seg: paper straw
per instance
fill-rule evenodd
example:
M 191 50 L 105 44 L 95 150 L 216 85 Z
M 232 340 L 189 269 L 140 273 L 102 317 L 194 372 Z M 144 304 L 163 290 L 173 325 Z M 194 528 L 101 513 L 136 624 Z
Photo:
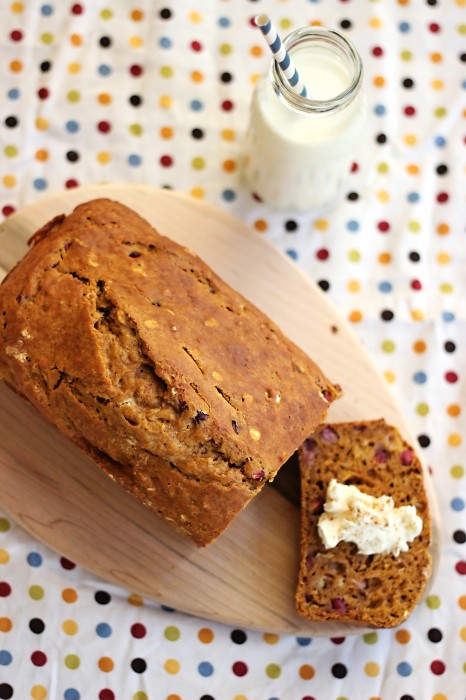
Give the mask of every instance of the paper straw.
M 259 14 L 255 19 L 255 24 L 261 31 L 274 57 L 287 80 L 296 93 L 303 97 L 307 96 L 306 89 L 298 73 L 275 28 L 272 24 L 270 18 L 265 14 Z

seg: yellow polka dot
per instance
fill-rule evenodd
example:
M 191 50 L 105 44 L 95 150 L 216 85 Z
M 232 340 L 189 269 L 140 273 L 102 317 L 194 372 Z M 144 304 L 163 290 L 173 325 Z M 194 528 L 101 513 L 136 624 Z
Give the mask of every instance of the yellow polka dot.
M 466 627 L 462 627 L 460 630 L 460 635 L 459 635 L 462 640 L 466 642 Z
M 98 666 L 100 670 L 106 673 L 111 672 L 114 668 L 114 664 L 113 660 L 109 657 L 103 656 L 105 657 L 101 657 L 98 661 Z
M 198 633 L 198 637 L 201 642 L 205 644 L 208 644 L 212 642 L 214 638 L 214 632 L 209 628 L 201 628 Z
M 49 120 L 43 117 L 38 117 L 36 120 L 35 124 L 37 129 L 41 131 L 45 131 L 48 130 L 49 126 Z
M 382 76 L 375 76 L 373 80 L 373 82 L 374 86 L 379 87 L 384 87 L 386 83 L 385 78 Z
M 462 479 L 464 476 L 465 472 L 464 468 L 460 465 L 453 465 L 450 470 L 450 474 L 453 478 L 458 479 Z M 465 603 L 466 601 L 466 596 L 465 598 Z
M 77 34 L 72 34 L 70 37 L 70 43 L 74 46 L 81 46 L 83 42 L 81 35 Z
M 443 61 L 443 57 L 441 53 L 437 52 L 435 52 L 430 55 L 430 57 L 431 61 L 435 63 L 439 63 Z
M 221 133 L 221 136 L 223 140 L 228 141 L 234 141 L 236 138 L 236 134 L 234 130 L 230 129 L 223 129 Z
M 3 549 L 0 549 L 0 565 L 2 564 L 6 564 L 9 562 L 10 558 L 10 556 L 7 550 Z
M 20 73 L 23 69 L 23 65 L 22 61 L 18 60 L 14 60 L 10 62 L 10 71 L 16 73 Z
M 421 226 L 419 222 L 417 221 L 410 221 L 408 224 L 408 228 L 411 232 L 416 233 L 420 231 L 421 230 Z
M 448 235 L 450 231 L 450 228 L 448 224 L 444 223 L 441 223 L 437 226 L 436 231 L 438 235 Z
M 108 164 L 111 160 L 111 155 L 109 152 L 103 151 L 97 154 L 96 158 L 98 162 L 99 163 L 105 165 L 103 164 Z
M 172 675 L 174 675 L 178 673 L 180 669 L 180 665 L 178 661 L 174 659 L 167 659 L 164 664 L 164 668 L 166 672 Z
M 361 259 L 361 255 L 359 251 L 357 250 L 352 250 L 348 252 L 348 259 L 352 262 L 359 262 Z
M 130 604 L 137 607 L 145 605 L 142 596 L 138 594 L 134 593 L 133 593 L 129 595 L 127 599 Z
M 425 403 L 421 402 L 416 407 L 416 413 L 421 416 L 425 416 L 429 414 L 430 410 L 429 406 Z
M 8 174 L 3 177 L 2 181 L 4 186 L 9 189 L 14 188 L 16 185 L 17 181 L 15 176 L 11 174 Z
M 314 669 L 311 665 L 307 664 L 303 664 L 299 669 L 299 673 L 300 677 L 304 680 L 310 680 L 314 677 L 315 673 Z
M 24 10 L 24 4 L 21 2 L 13 2 L 10 8 L 12 13 L 18 14 L 22 13 Z
M 377 168 L 377 172 L 382 173 L 380 174 L 385 174 L 389 172 L 389 166 L 386 162 L 382 162 L 378 164 Z
M 413 345 L 413 349 L 415 353 L 421 354 L 425 352 L 427 347 L 426 343 L 422 340 L 417 340 Z
M 349 320 L 353 323 L 357 323 L 361 322 L 363 317 L 362 313 L 358 310 L 354 310 L 348 315 Z
M 436 693 L 432 696 L 432 700 L 448 700 L 447 696 L 445 694 L 441 693 Z
M 71 74 L 76 74 L 80 72 L 81 70 L 81 64 L 78 62 L 73 62 L 68 65 L 68 72 Z
M 17 156 L 18 154 L 18 149 L 16 146 L 12 145 L 9 145 L 5 146 L 4 151 L 6 157 L 13 158 Z
M 408 174 L 413 175 L 418 175 L 420 171 L 419 167 L 417 165 L 413 164 L 409 164 L 406 168 Z
M 390 264 L 392 259 L 391 254 L 387 252 L 383 252 L 379 254 L 378 258 L 378 262 L 383 265 Z
M 75 635 L 78 631 L 78 624 L 73 620 L 65 620 L 62 624 L 62 629 L 65 634 L 71 636 Z
M 284 18 L 279 21 L 279 23 L 280 27 L 285 30 L 289 29 L 292 25 L 292 21 L 288 18 Z
M 413 55 L 411 51 L 407 50 L 403 50 L 400 54 L 400 58 L 404 61 L 409 61 L 412 59 Z
M 162 95 L 159 99 L 159 104 L 161 108 L 167 109 L 171 107 L 173 102 L 171 97 L 167 95 Z
M 136 136 L 141 136 L 143 132 L 143 128 L 142 125 L 136 123 L 134 124 L 129 125 L 128 129 L 131 135 Z
M 230 159 L 224 161 L 222 166 L 224 171 L 230 173 L 236 171 L 237 167 L 237 165 L 235 161 Z
M 419 309 L 413 309 L 411 312 L 411 316 L 414 321 L 423 321 L 425 317 L 423 311 Z
M 133 48 L 139 48 L 143 46 L 143 41 L 142 37 L 138 36 L 131 36 L 128 42 L 130 47 Z
M 328 220 L 324 219 L 317 219 L 314 224 L 314 227 L 319 231 L 325 231 L 329 228 L 329 224 Z
M 193 11 L 189 13 L 189 20 L 193 23 L 201 23 L 203 18 L 202 19 L 202 15 L 199 12 Z
M 448 265 L 451 261 L 450 255 L 448 253 L 444 252 L 439 252 L 437 255 L 437 260 L 438 264 L 443 265 Z
M 434 111 L 434 116 L 438 118 L 442 118 L 446 116 L 447 114 L 448 113 L 446 108 L 444 107 L 436 107 Z
M 233 48 L 230 44 L 226 43 L 219 45 L 219 52 L 223 55 L 229 55 L 232 53 L 233 49 Z
M 257 219 L 254 223 L 254 229 L 260 232 L 265 232 L 268 228 L 268 222 L 263 219 Z
M 369 662 L 365 664 L 364 670 L 367 676 L 371 677 L 375 677 L 379 675 L 380 671 L 380 668 L 378 664 L 374 662 Z
M 42 42 L 43 43 L 47 45 L 53 43 L 54 39 L 54 35 L 48 32 L 46 32 L 42 34 L 40 38 Z
M 448 283 L 442 283 L 439 287 L 439 288 L 442 293 L 449 294 L 453 292 L 454 290 L 454 288 L 452 284 Z
M 414 134 L 406 134 L 403 138 L 404 141 L 406 145 L 410 146 L 414 146 L 417 144 L 418 140 L 417 136 Z
M 460 434 L 456 433 L 451 433 L 448 437 L 448 444 L 452 447 L 457 447 L 461 445 L 462 443 L 462 437 Z
M 447 412 L 450 417 L 458 417 L 461 413 L 461 407 L 457 404 L 450 404 L 447 408 Z
M 138 9 L 133 9 L 130 14 L 130 18 L 134 21 L 142 21 L 144 18 L 144 13 L 142 10 Z
M 5 632 L 5 633 L 9 632 L 12 628 L 13 624 L 10 618 L 6 617 L 0 617 L 0 632 Z
M 192 159 L 191 164 L 192 168 L 196 170 L 203 170 L 205 167 L 205 160 L 201 157 L 196 157 Z
M 386 340 L 382 342 L 381 346 L 382 350 L 386 353 L 392 353 L 396 350 L 396 346 L 394 342 L 390 340 Z
M 349 292 L 353 293 L 357 293 L 360 291 L 361 287 L 360 282 L 357 280 L 350 280 L 347 284 L 347 288 Z
M 373 17 L 369 19 L 369 24 L 372 28 L 377 29 L 381 28 L 382 26 L 382 21 L 377 17 Z
M 406 629 L 401 629 L 396 632 L 395 637 L 396 641 L 400 644 L 404 645 L 409 643 L 411 639 L 411 633 Z
M 162 77 L 167 79 L 173 77 L 174 73 L 173 68 L 170 66 L 162 66 L 160 69 L 160 73 Z
M 199 187 L 193 187 L 190 192 L 191 196 L 197 199 L 204 199 L 205 197 L 205 191 L 203 188 Z
M 459 24 L 457 30 L 458 28 L 458 32 L 462 35 L 466 34 L 466 24 Z
M 270 633 L 264 633 L 263 636 L 264 641 L 269 644 L 272 645 L 276 644 L 279 640 L 280 638 L 278 634 Z
M 259 73 L 253 73 L 252 75 L 251 73 L 250 80 L 251 84 L 255 85 L 259 80 L 261 78 L 261 74 Z
M 388 191 L 384 190 L 379 190 L 376 194 L 377 199 L 381 202 L 385 203 L 389 201 L 390 199 L 390 195 Z
M 263 48 L 260 46 L 255 45 L 250 48 L 250 54 L 255 57 L 259 57 L 263 55 Z
M 444 82 L 440 79 L 433 79 L 431 83 L 433 89 L 436 90 L 442 90 L 444 87 Z
M 67 94 L 67 100 L 71 103 L 76 103 L 80 101 L 81 99 L 81 95 L 79 91 L 75 90 L 70 90 Z
M 30 693 L 33 700 L 45 700 L 47 697 L 47 691 L 45 687 L 41 685 L 34 685 L 31 689 L 31 693 Z
M 111 9 L 105 8 L 106 9 L 102 9 L 100 13 L 100 17 L 105 20 L 108 20 L 112 18 L 113 16 L 113 12 Z
M 196 70 L 191 72 L 191 80 L 196 83 L 200 83 L 204 81 L 204 76 L 202 72 Z
M 99 103 L 100 104 L 104 106 L 111 104 L 112 100 L 112 96 L 110 94 L 106 93 L 100 93 L 97 98 Z
M 394 383 L 396 380 L 396 375 L 391 371 L 388 370 L 384 372 L 384 377 L 386 381 L 390 384 Z
M 466 0 L 455 0 L 456 5 L 462 7 L 466 7 Z

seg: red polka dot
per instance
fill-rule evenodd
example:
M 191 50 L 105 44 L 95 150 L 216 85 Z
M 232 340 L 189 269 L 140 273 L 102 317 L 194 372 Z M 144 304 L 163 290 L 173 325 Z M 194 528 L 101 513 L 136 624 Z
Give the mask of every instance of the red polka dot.
M 192 50 L 198 52 L 202 50 L 202 44 L 198 41 L 193 41 L 192 40 L 191 45 Z
M 434 22 L 429 24 L 429 30 L 434 33 L 438 33 L 441 29 L 440 25 L 437 23 Z
M 322 248 L 316 251 L 316 258 L 319 260 L 324 261 L 328 259 L 330 255 L 329 251 L 325 248 Z
M 436 675 L 441 675 L 445 672 L 446 668 L 445 664 L 441 661 L 440 660 L 436 660 L 432 662 L 430 667 L 432 672 Z
M 466 561 L 460 561 L 456 564 L 455 568 L 458 574 L 459 573 L 461 575 L 466 575 Z
M 71 178 L 65 182 L 65 186 L 67 189 L 71 189 L 79 186 L 79 182 L 75 179 Z
M 445 373 L 445 380 L 449 383 L 456 383 L 458 380 L 458 376 L 456 372 L 452 371 L 449 371 Z
M 99 700 L 115 700 L 115 695 L 113 691 L 109 689 L 104 689 L 99 692 L 99 697 L 98 695 Z
M 336 645 L 340 645 L 344 643 L 346 638 L 344 637 L 334 637 L 336 638 L 331 638 L 331 642 Z
M 232 111 L 234 108 L 234 103 L 230 100 L 226 100 L 222 102 L 221 106 L 224 111 Z
M 73 562 L 63 557 L 60 558 L 60 563 L 62 567 L 63 568 L 67 570 L 71 570 L 75 568 L 76 564 Z
M 358 171 L 359 170 L 359 166 L 357 162 L 353 162 L 351 166 L 351 172 L 354 173 Z
M 160 159 L 160 164 L 164 167 L 169 167 L 173 165 L 173 159 L 171 156 L 167 155 L 163 155 Z
M 130 68 L 130 74 L 134 77 L 139 77 L 143 74 L 144 70 L 142 66 L 137 64 L 133 64 Z
M 10 35 L 11 40 L 14 41 L 18 42 L 22 40 L 23 38 L 23 33 L 19 30 L 13 30 Z
M 71 9 L 71 12 L 76 15 L 81 15 L 84 11 L 84 9 L 82 5 L 78 3 L 74 3 Z
M 97 125 L 97 129 L 102 133 L 109 133 L 111 130 L 111 125 L 109 122 L 105 121 L 99 121 Z
M 377 225 L 378 230 L 381 232 L 385 233 L 389 231 L 390 229 L 390 224 L 386 221 L 380 221 Z
M 254 27 L 256 27 L 257 26 L 255 20 L 255 16 L 254 16 L 250 18 L 249 23 Z
M 40 651 L 36 651 L 32 653 L 31 658 L 32 663 L 36 666 L 44 666 L 47 662 L 47 658 L 46 654 Z
M 444 203 L 448 201 L 449 197 L 448 193 L 444 192 L 442 192 L 437 195 L 437 201 L 440 203 Z
M 0 582 L 0 597 L 6 597 L 10 595 L 12 590 L 10 584 L 6 582 Z
M 136 623 L 131 626 L 131 633 L 134 638 L 138 639 L 143 638 L 146 634 L 146 628 L 143 624 L 139 623 Z
M 15 207 L 12 205 L 5 205 L 2 209 L 2 214 L 6 217 L 10 216 L 11 215 L 15 212 Z
M 246 675 L 248 671 L 248 667 L 247 667 L 246 663 L 245 663 L 241 661 L 238 661 L 233 664 L 232 669 L 234 674 L 241 677 Z
M 404 108 L 404 114 L 407 116 L 414 116 L 416 113 L 416 111 L 414 107 L 410 105 Z
M 38 94 L 39 99 L 44 100 L 48 98 L 49 96 L 49 90 L 46 88 L 44 87 L 39 89 L 37 94 Z
M 372 49 L 372 53 L 375 57 L 379 57 L 383 55 L 383 50 L 381 47 L 377 46 Z
M 414 290 L 418 291 L 422 289 L 422 285 L 420 281 L 416 279 L 411 281 L 411 288 Z

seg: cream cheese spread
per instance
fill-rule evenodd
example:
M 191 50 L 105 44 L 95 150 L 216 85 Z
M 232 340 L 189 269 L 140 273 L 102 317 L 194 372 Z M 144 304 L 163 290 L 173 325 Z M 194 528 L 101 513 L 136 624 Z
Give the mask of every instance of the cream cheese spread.
M 323 512 L 318 521 L 318 529 L 319 535 L 326 549 L 334 548 L 340 541 L 352 542 L 357 545 L 359 552 L 364 555 L 379 554 L 392 554 L 397 557 L 400 552 L 408 551 L 408 543 L 412 541 L 420 534 L 423 524 L 414 505 L 395 507 L 393 498 L 389 496 L 374 497 L 362 492 L 355 486 L 342 484 L 333 479 L 329 483 Z

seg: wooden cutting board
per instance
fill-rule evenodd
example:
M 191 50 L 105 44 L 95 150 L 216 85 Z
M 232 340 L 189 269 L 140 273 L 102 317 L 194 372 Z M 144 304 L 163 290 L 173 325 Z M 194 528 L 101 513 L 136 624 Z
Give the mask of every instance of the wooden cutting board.
M 297 466 L 293 458 L 281 471 L 274 486 L 268 485 L 218 540 L 201 550 L 173 530 L 114 483 L 25 402 L 0 383 L 0 504 L 21 526 L 54 549 L 104 579 L 188 613 L 242 627 L 311 636 L 342 636 L 362 629 L 334 623 L 309 623 L 294 612 L 294 598 L 299 556 L 299 486 Z M 382 417 L 399 428 L 408 441 L 415 444 L 402 413 L 360 342 L 317 286 L 300 269 L 268 241 L 225 212 L 179 194 L 140 185 L 99 185 L 75 189 L 42 199 L 16 213 L 0 226 L 0 278 L 27 250 L 26 241 L 34 231 L 55 215 L 69 212 L 79 203 L 103 196 L 116 199 L 138 211 L 162 233 L 193 249 L 223 278 L 265 312 L 318 363 L 330 379 L 344 387 L 344 397 L 332 406 L 329 420 L 373 419 Z M 425 474 L 434 516 L 434 543 L 439 543 L 436 507 L 429 477 Z M 435 544 L 433 553 L 434 565 L 439 556 Z

